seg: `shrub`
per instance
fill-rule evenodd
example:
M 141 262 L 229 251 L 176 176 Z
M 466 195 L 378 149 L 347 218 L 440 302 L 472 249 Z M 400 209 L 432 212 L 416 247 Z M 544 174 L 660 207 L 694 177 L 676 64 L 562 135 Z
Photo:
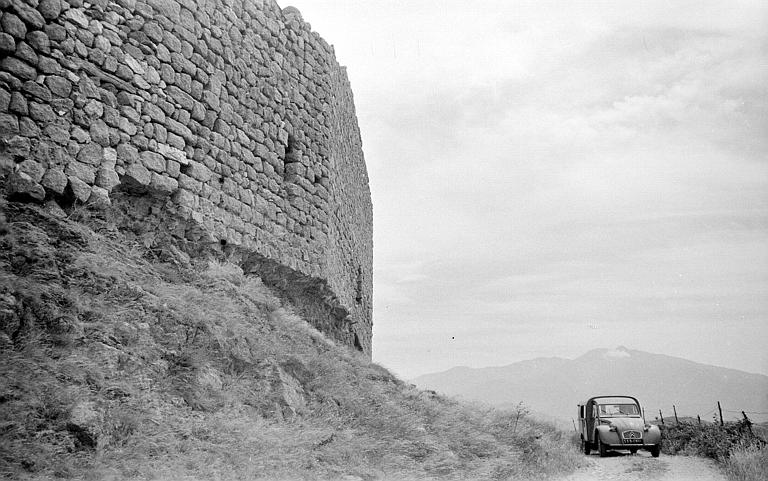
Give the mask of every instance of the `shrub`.
M 764 445 L 752 443 L 740 443 L 733 448 L 728 459 L 724 464 L 724 469 L 730 480 L 737 481 L 749 481 L 761 479 L 768 479 L 768 448 Z
M 679 454 L 696 455 L 711 458 L 724 463 L 728 459 L 736 446 L 764 445 L 765 441 L 758 437 L 751 434 L 745 420 L 736 422 L 727 422 L 722 426 L 716 423 L 706 423 L 701 425 L 685 422 L 672 426 L 661 425 L 663 441 L 663 451 L 668 454 Z

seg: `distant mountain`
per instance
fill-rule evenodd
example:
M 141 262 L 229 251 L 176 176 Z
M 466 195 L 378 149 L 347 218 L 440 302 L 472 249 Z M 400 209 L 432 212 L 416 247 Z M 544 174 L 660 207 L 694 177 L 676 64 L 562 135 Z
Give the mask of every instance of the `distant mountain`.
M 458 367 L 442 372 L 420 376 L 412 381 L 420 387 L 435 390 L 445 394 L 504 407 L 510 407 L 522 402 L 534 412 L 561 421 L 567 421 L 576 416 L 576 404 L 594 395 L 632 395 L 638 398 L 645 409 L 647 420 L 653 420 L 662 411 L 666 422 L 673 418 L 673 403 L 679 415 L 700 416 L 710 422 L 717 409 L 717 401 L 721 402 L 726 420 L 741 417 L 740 410 L 756 413 L 768 413 L 768 376 L 702 364 L 680 358 L 619 347 L 615 349 L 597 349 L 573 360 L 554 357 L 533 359 L 499 367 L 478 368 Z M 768 419 L 768 414 L 748 414 L 754 420 L 760 422 Z

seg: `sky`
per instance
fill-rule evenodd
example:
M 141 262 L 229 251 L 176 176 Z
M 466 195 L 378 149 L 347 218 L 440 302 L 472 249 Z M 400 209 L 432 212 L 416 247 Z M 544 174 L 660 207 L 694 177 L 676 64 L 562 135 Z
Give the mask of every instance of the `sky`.
M 306 22 L 334 47 L 339 62 L 346 66 L 353 89 L 374 204 L 374 360 L 407 379 L 457 366 L 497 366 L 542 356 L 574 358 L 594 348 L 625 347 L 768 375 L 768 4 L 762 1 L 645 1 L 291 0 L 279 4 L 297 6 Z

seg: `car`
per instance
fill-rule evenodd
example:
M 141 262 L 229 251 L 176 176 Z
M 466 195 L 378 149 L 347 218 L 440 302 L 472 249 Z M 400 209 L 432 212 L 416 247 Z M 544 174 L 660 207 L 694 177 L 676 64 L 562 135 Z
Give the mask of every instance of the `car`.
M 600 457 L 605 457 L 610 450 L 628 450 L 633 454 L 642 449 L 650 452 L 653 457 L 659 457 L 662 442 L 660 429 L 655 425 L 645 422 L 640 404 L 636 398 L 629 396 L 595 396 L 590 398 L 585 402 L 578 405 L 578 413 L 581 448 L 585 455 L 589 455 L 593 449 L 598 450 Z

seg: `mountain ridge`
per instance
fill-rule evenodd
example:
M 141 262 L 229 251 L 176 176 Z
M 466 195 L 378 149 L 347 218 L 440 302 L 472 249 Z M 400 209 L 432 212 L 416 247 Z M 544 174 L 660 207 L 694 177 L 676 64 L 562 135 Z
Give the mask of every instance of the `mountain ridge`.
M 725 417 L 735 417 L 742 410 L 758 413 L 757 422 L 768 419 L 768 398 L 768 376 L 734 369 L 700 363 L 679 357 L 641 351 L 620 346 L 613 349 L 603 348 L 593 349 L 573 359 L 554 357 L 541 357 L 501 366 L 468 369 L 458 372 L 451 370 L 423 375 L 412 380 L 416 385 L 449 395 L 502 407 L 509 407 L 521 402 L 536 412 L 563 421 L 574 416 L 576 404 L 592 395 L 609 394 L 624 394 L 635 395 L 646 409 L 646 416 L 652 420 L 661 409 L 663 416 L 672 415 L 674 405 L 680 415 L 701 416 L 705 418 L 715 412 L 718 400 L 725 410 Z

